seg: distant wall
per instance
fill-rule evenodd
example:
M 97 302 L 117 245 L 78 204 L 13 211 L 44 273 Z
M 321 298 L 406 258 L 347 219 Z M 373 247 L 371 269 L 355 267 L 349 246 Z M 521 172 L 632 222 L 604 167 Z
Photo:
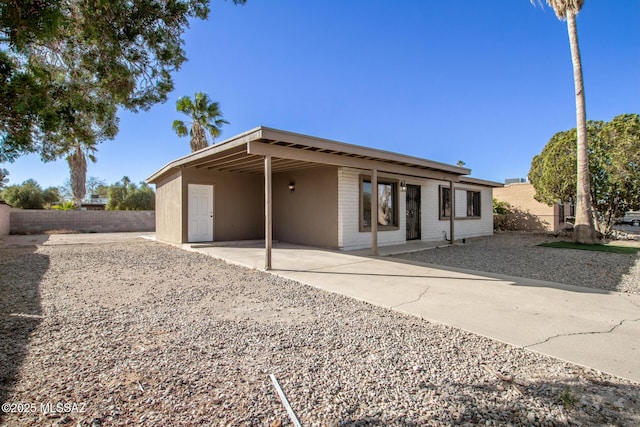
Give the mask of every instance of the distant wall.
M 534 199 L 535 189 L 531 183 L 517 183 L 508 185 L 502 188 L 496 188 L 493 192 L 493 197 L 500 201 L 507 202 L 511 207 L 511 211 L 505 219 L 508 225 L 506 229 L 511 230 L 534 231 L 548 231 L 555 232 L 559 230 L 561 226 L 559 216 L 559 205 L 549 206 Z
M 80 232 L 132 232 L 155 231 L 155 211 L 94 211 L 90 210 L 80 211 L 33 210 L 11 209 L 10 214 L 10 234 L 34 234 L 57 230 L 64 230 Z
M 10 212 L 11 208 L 4 201 L 0 201 L 0 236 L 4 235 L 9 234 L 10 230 Z

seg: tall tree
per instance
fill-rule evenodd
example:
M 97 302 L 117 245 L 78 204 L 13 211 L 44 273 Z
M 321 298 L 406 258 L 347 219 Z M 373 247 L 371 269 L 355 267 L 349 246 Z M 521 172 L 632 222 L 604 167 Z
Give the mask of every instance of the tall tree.
M 66 157 L 70 170 L 70 180 L 73 199 L 77 209 L 79 209 L 86 194 L 87 160 L 88 159 L 95 164 L 96 159 L 94 154 L 96 150 L 95 146 L 90 144 L 83 144 L 78 142 L 73 148 L 70 154 Z
M 155 194 L 152 188 L 142 181 L 139 188 L 135 183 L 131 182 L 129 178 L 125 176 L 122 180 L 111 185 L 108 190 L 108 200 L 106 210 L 155 210 Z
M 568 31 L 573 69 L 575 93 L 577 132 L 577 180 L 576 203 L 576 213 L 573 240 L 579 243 L 594 243 L 599 240 L 595 229 L 594 211 L 592 206 L 589 171 L 589 156 L 587 136 L 586 109 L 581 58 L 578 40 L 576 17 L 583 7 L 584 0 L 546 0 L 547 4 L 552 7 L 557 17 L 561 20 L 566 20 Z
M 207 135 L 208 131 L 213 141 L 220 135 L 222 125 L 229 123 L 222 118 L 222 112 L 220 111 L 218 102 L 213 102 L 209 99 L 208 95 L 201 92 L 197 92 L 193 100 L 187 96 L 179 98 L 176 104 L 176 110 L 190 117 L 190 121 L 186 122 L 179 120 L 174 121 L 172 127 L 180 137 L 190 135 L 190 141 L 191 151 L 194 152 L 207 147 L 209 145 Z
M 5 188 L 1 194 L 2 198 L 14 207 L 24 209 L 42 209 L 46 205 L 49 207 L 61 198 L 56 187 L 50 187 L 44 190 L 35 180 L 29 179 L 18 185 L 12 185 Z
M 640 114 L 624 114 L 616 117 L 609 122 L 595 121 L 587 121 L 588 142 L 590 149 L 589 168 L 591 199 L 598 218 L 597 224 L 604 235 L 611 230 L 616 218 L 622 217 L 627 211 L 640 209 Z M 539 155 L 533 158 L 528 178 L 536 190 L 535 197 L 538 201 L 552 205 L 560 201 L 567 202 L 576 200 L 577 163 L 576 158 L 577 132 L 575 128 L 570 130 L 556 133 L 550 140 Z
M 95 195 L 102 196 L 101 191 L 104 192 L 107 188 L 107 184 L 105 180 L 98 178 L 94 176 L 91 176 L 87 178 L 86 184 L 86 188 L 87 192 L 91 195 Z M 106 191 L 103 195 L 106 196 Z
M 181 36 L 192 18 L 206 19 L 209 13 L 209 0 L 119 0 L 97 1 L 47 0 L 20 1 L 3 0 L 0 4 L 0 161 L 11 161 L 24 153 L 33 152 L 40 153 L 44 161 L 55 157 L 52 153 L 68 152 L 75 139 L 63 138 L 65 129 L 74 124 L 76 113 L 112 105 L 135 111 L 143 110 L 167 99 L 167 95 L 173 88 L 172 74 L 178 70 L 186 59 Z M 74 79 L 60 81 L 60 68 L 67 77 L 75 73 Z M 237 4 L 244 4 L 246 0 L 232 0 Z

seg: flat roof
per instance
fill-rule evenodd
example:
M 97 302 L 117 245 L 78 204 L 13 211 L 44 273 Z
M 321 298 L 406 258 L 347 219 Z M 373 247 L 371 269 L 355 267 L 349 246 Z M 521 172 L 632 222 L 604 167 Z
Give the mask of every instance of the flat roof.
M 272 156 L 272 169 L 273 173 L 316 167 L 323 165 L 332 165 L 368 169 L 376 168 L 380 171 L 429 178 L 459 181 L 461 176 L 470 174 L 470 169 L 416 157 L 297 133 L 260 126 L 203 149 L 186 155 L 168 163 L 149 177 L 146 181 L 152 183 L 171 171 L 186 167 L 203 168 L 233 172 L 260 173 L 264 171 L 263 157 L 267 155 Z M 502 184 L 465 177 L 465 181 L 479 185 L 502 186 Z

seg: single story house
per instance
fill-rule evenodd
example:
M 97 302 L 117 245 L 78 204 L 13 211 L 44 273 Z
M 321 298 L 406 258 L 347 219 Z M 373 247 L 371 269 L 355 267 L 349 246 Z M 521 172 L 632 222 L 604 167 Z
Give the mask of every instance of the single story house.
M 271 245 L 273 240 L 297 244 L 345 250 L 368 248 L 375 254 L 378 246 L 404 243 L 410 240 L 439 241 L 493 234 L 492 189 L 503 184 L 468 177 L 469 169 L 396 153 L 343 143 L 261 126 L 209 147 L 187 155 L 169 163 L 149 177 L 146 182 L 156 184 L 156 236 L 158 240 L 170 243 L 252 240 L 265 239 L 265 269 L 271 266 Z

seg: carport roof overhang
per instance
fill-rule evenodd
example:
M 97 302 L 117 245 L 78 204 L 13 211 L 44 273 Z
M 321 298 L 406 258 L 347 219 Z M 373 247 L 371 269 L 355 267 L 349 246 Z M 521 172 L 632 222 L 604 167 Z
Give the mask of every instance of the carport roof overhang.
M 264 173 L 264 157 L 268 155 L 272 158 L 272 173 L 283 172 L 329 165 L 347 167 L 398 174 L 409 176 L 459 182 L 462 176 L 470 173 L 469 169 L 396 153 L 309 136 L 261 126 L 204 149 L 187 155 L 169 163 L 145 180 L 150 184 L 156 182 L 169 173 L 182 168 L 191 168 L 230 172 L 253 173 Z M 500 184 L 483 181 L 481 185 L 499 186 Z M 470 179 L 465 177 L 462 181 Z

